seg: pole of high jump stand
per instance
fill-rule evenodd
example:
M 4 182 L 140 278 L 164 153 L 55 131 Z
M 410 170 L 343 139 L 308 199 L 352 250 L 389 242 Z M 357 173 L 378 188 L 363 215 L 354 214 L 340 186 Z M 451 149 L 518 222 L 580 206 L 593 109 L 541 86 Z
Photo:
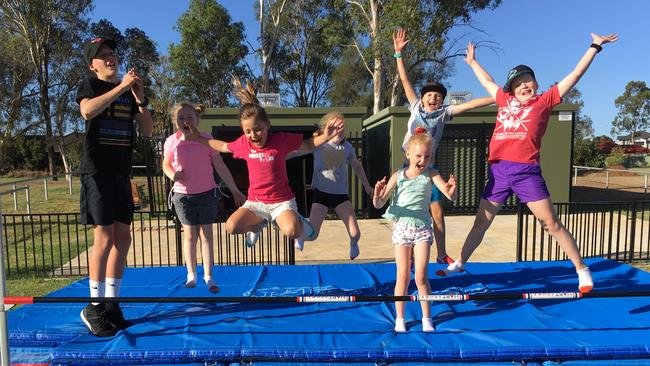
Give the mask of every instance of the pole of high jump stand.
M 2 205 L 0 203 L 0 364 L 3 366 L 9 366 L 10 363 L 8 337 L 7 316 L 4 302 L 6 287 L 6 283 L 4 263 L 4 252 L 3 227 Z

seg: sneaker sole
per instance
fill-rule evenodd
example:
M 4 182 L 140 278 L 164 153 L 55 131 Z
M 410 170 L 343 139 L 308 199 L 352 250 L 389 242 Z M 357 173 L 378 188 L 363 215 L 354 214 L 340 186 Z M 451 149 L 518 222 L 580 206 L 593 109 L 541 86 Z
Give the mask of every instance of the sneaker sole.
M 116 335 L 117 333 L 117 329 L 114 334 L 110 335 L 102 336 L 104 335 L 99 335 L 93 331 L 93 329 L 91 325 L 83 313 L 83 308 L 81 312 L 80 311 L 80 316 L 82 320 L 88 329 L 91 333 L 92 334 L 99 337 L 111 337 Z

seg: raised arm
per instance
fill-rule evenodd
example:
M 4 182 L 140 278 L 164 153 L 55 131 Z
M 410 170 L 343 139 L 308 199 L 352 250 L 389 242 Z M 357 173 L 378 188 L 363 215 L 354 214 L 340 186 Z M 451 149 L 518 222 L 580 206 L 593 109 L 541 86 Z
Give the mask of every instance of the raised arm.
M 388 200 L 392 192 L 396 185 L 397 179 L 397 171 L 390 178 L 386 184 L 386 177 L 376 183 L 374 190 L 373 199 L 373 205 L 375 208 L 379 208 L 383 207 Z
M 457 197 L 457 184 L 454 174 L 451 175 L 446 183 L 438 171 L 434 169 L 430 169 L 430 176 L 432 181 L 436 186 L 449 200 L 454 201 Z
M 352 168 L 357 176 L 361 180 L 365 190 L 367 194 L 371 196 L 371 197 L 374 195 L 373 188 L 370 184 L 365 173 L 365 171 L 361 163 L 355 158 L 350 160 L 349 162 Z
M 407 99 L 409 104 L 413 106 L 416 102 L 418 98 L 416 93 L 410 82 L 401 54 L 402 50 L 406 45 L 409 41 L 406 37 L 406 31 L 402 28 L 393 33 L 393 39 L 395 55 L 394 54 L 397 64 L 397 68 L 400 79 Z
M 475 48 L 474 44 L 470 42 L 467 47 L 467 53 L 465 59 L 466 63 L 471 67 L 475 75 L 479 81 L 494 101 L 499 87 L 493 79 L 483 67 L 478 62 L 475 57 Z
M 236 185 L 232 175 L 230 171 L 225 164 L 223 160 L 219 154 L 215 154 L 215 155 L 212 159 L 212 164 L 214 168 L 217 172 L 220 177 L 224 182 L 232 194 L 234 201 L 237 206 L 241 206 L 246 200 L 246 196 L 242 194 Z
M 305 150 L 310 151 L 319 146 L 324 144 L 328 141 L 335 137 L 344 127 L 343 120 L 339 118 L 335 118 L 330 121 L 324 129 L 323 127 L 323 133 L 315 137 L 304 140 L 303 141 L 299 149 L 300 150 Z
M 602 49 L 602 45 L 611 42 L 615 42 L 618 38 L 617 34 L 611 34 L 607 36 L 602 36 L 592 33 L 591 34 L 593 41 L 592 46 L 589 47 L 576 66 L 573 71 L 572 71 L 560 81 L 557 85 L 560 97 L 566 95 L 576 84 L 584 74 L 590 65 L 597 53 Z
M 457 105 L 452 105 L 452 115 L 455 116 L 476 108 L 489 105 L 495 102 L 492 97 L 483 97 L 481 98 L 476 98 L 464 103 Z

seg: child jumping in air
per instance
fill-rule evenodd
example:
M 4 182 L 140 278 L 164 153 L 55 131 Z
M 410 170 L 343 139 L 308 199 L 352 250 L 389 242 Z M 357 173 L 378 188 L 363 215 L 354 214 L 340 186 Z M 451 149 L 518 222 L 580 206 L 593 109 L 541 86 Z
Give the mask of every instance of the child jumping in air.
M 271 124 L 264 108 L 258 103 L 255 92 L 250 85 L 243 86 L 239 80 L 234 80 L 235 94 L 242 103 L 239 113 L 239 117 L 243 135 L 235 141 L 228 143 L 221 140 L 207 138 L 200 136 L 195 126 L 189 126 L 192 132 L 191 139 L 201 142 L 222 153 L 233 153 L 234 158 L 246 160 L 249 177 L 249 186 L 246 202 L 229 217 L 226 223 L 226 230 L 231 234 L 246 234 L 246 243 L 249 247 L 255 244 L 262 226 L 273 220 L 282 233 L 293 240 L 304 233 L 306 238 L 311 238 L 316 234 L 313 226 L 298 213 L 294 195 L 289 185 L 285 161 L 287 154 L 295 150 L 312 150 L 335 137 L 344 128 L 341 120 L 332 120 L 324 127 L 321 135 L 304 140 L 302 134 L 282 132 L 270 132 Z
M 323 221 L 329 209 L 334 209 L 338 216 L 343 222 L 350 238 L 350 251 L 349 255 L 351 260 L 355 259 L 360 253 L 358 242 L 360 238 L 360 230 L 356 219 L 355 212 L 348 195 L 348 163 L 362 182 L 365 192 L 372 197 L 373 189 L 368 180 L 362 165 L 357 159 L 353 147 L 345 138 L 345 122 L 342 114 L 338 112 L 330 112 L 321 118 L 320 125 L 317 135 L 322 134 L 327 125 L 332 121 L 338 120 L 342 122 L 344 128 L 333 138 L 313 151 L 314 161 L 312 181 L 311 185 L 314 189 L 313 200 L 309 219 L 315 230 L 315 236 L 310 240 L 315 240 L 319 233 Z M 303 249 L 305 237 L 295 238 L 295 246 L 299 251 Z
M 379 208 L 383 206 L 395 188 L 391 203 L 383 216 L 394 221 L 392 240 L 395 246 L 396 278 L 394 294 L 398 296 L 406 295 L 409 287 L 411 270 L 411 251 L 415 262 L 415 281 L 420 295 L 427 295 L 431 293 L 428 272 L 430 249 L 433 239 L 429 207 L 432 183 L 450 200 L 455 200 L 457 191 L 456 182 L 453 174 L 446 183 L 436 169 L 430 168 L 432 139 L 422 127 L 408 141 L 406 152 L 406 157 L 409 163 L 408 168 L 398 170 L 390 178 L 386 184 L 386 178 L 376 182 L 373 199 L 374 207 Z M 426 301 L 422 301 L 422 329 L 426 332 L 434 332 L 434 327 L 430 313 L 430 304 Z M 405 308 L 404 302 L 396 302 L 396 309 L 395 332 L 406 332 L 406 323 L 404 318 Z
M 409 42 L 405 29 L 400 29 L 393 34 L 394 49 L 398 72 L 411 113 L 408 121 L 407 130 L 402 147 L 405 152 L 409 140 L 417 127 L 423 127 L 432 138 L 432 149 L 431 168 L 438 169 L 435 164 L 436 152 L 441 140 L 446 123 L 452 121 L 453 117 L 472 109 L 488 105 L 493 103 L 493 98 L 487 97 L 474 99 L 460 104 L 447 106 L 443 105 L 447 92 L 446 88 L 442 84 L 435 82 L 430 82 L 423 86 L 418 97 L 410 82 L 401 52 Z M 433 231 L 437 252 L 437 263 L 447 265 L 453 263 L 453 259 L 446 254 L 445 225 L 441 193 L 434 185 L 430 199 L 430 210 L 433 221 Z
M 183 254 L 187 269 L 187 279 L 184 287 L 192 288 L 196 286 L 196 243 L 201 234 L 201 249 L 204 271 L 203 279 L 210 292 L 214 293 L 218 292 L 219 288 L 212 277 L 213 253 L 213 236 L 212 227 L 217 215 L 217 195 L 212 166 L 229 189 L 237 206 L 241 206 L 245 200 L 245 196 L 239 191 L 230 172 L 217 152 L 202 144 L 188 140 L 188 135 L 192 133 L 189 126 L 197 126 L 200 115 L 206 108 L 202 105 L 196 106 L 188 102 L 181 102 L 173 108 L 172 115 L 177 131 L 165 141 L 162 167 L 165 175 L 174 182 L 172 200 L 178 218 L 183 226 Z
M 576 268 L 579 282 L 579 292 L 590 292 L 593 287 L 593 280 L 589 269 L 583 261 L 574 238 L 560 221 L 554 209 L 541 171 L 539 154 L 542 138 L 546 129 L 551 111 L 580 79 L 604 44 L 618 40 L 617 34 L 601 36 L 591 33 L 593 41 L 574 69 L 557 84 L 544 93 L 538 94 L 538 86 L 533 70 L 526 65 L 519 65 L 510 70 L 503 88 L 499 87 L 490 75 L 486 72 L 475 58 L 474 45 L 469 42 L 465 59 L 482 85 L 494 99 L 499 108 L 494 132 L 489 144 L 489 179 L 484 190 L 474 223 L 463 245 L 459 259 L 437 274 L 442 275 L 461 270 L 476 248 L 480 245 L 485 233 L 503 204 L 511 194 L 515 193 L 529 208 L 545 229 L 558 243 Z

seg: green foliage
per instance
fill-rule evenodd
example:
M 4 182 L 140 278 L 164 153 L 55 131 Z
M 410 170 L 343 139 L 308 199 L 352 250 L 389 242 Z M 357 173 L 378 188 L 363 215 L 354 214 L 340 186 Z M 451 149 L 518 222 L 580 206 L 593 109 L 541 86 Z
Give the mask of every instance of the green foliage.
M 624 93 L 615 100 L 615 104 L 618 109 L 618 113 L 615 119 L 612 123 L 612 134 L 630 133 L 634 135 L 638 131 L 643 130 L 650 127 L 650 90 L 644 81 L 630 81 L 626 86 Z
M 573 165 L 592 167 L 603 167 L 605 160 L 605 155 L 601 151 L 596 148 L 596 144 L 593 140 L 581 139 L 576 142 L 574 146 Z
M 244 79 L 247 75 L 242 62 L 247 53 L 247 48 L 244 44 L 244 25 L 240 22 L 232 22 L 231 18 L 224 7 L 213 0 L 192 0 L 189 5 L 188 10 L 179 17 L 176 28 L 181 34 L 181 42 L 177 45 L 170 45 L 169 50 L 171 66 L 177 82 L 181 89 L 181 95 L 190 100 L 202 103 L 209 107 L 222 107 L 227 106 L 231 89 L 231 76 L 238 76 Z
M 352 48 L 349 48 L 344 51 L 340 62 L 332 72 L 332 87 L 328 93 L 327 97 L 331 105 L 335 107 L 364 106 L 371 110 L 373 105 L 372 82 L 371 76 L 366 70 L 356 50 Z
M 619 147 L 615 147 L 607 157 L 605 160 L 605 165 L 608 167 L 616 166 L 620 166 L 624 165 L 625 161 L 625 156 L 623 148 Z

